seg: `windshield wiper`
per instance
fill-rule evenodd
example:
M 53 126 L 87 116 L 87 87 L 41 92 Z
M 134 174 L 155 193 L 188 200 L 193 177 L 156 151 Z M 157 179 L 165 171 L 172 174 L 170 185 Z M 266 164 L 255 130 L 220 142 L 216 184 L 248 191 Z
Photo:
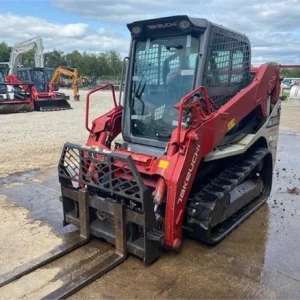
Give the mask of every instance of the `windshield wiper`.
M 134 89 L 133 96 L 134 97 L 130 97 L 130 107 L 132 108 L 134 106 L 134 102 L 133 99 L 136 98 L 141 102 L 142 106 L 142 115 L 144 114 L 144 110 L 145 106 L 144 102 L 141 98 L 146 86 L 146 83 L 144 84 L 142 88 L 141 87 L 143 81 L 146 74 L 150 68 L 151 67 L 151 63 L 149 63 L 142 75 L 141 79 L 137 88 L 138 89 Z
M 151 67 L 151 63 L 149 63 L 142 75 L 139 85 L 137 88 L 137 89 L 134 94 L 135 94 L 136 97 L 140 99 L 141 96 L 145 88 L 146 84 L 145 82 L 144 87 L 143 85 L 142 90 L 141 87 L 142 83 L 145 77 L 145 76 L 150 68 Z M 141 90 L 140 92 L 140 88 Z

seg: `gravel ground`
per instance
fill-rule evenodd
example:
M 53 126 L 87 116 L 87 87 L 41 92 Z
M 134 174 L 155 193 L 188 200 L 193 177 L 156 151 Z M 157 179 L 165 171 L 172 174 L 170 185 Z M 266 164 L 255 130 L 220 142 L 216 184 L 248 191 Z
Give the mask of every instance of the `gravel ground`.
M 85 128 L 85 102 L 87 91 L 80 90 L 81 102 L 75 102 L 70 99 L 70 103 L 73 108 L 72 110 L 52 112 L 38 112 L 24 113 L 4 115 L 0 115 L 0 143 L 1 147 L 0 154 L 0 178 L 14 173 L 57 165 L 61 152 L 62 146 L 66 141 L 83 144 L 87 140 L 88 133 Z M 90 121 L 106 112 L 113 107 L 111 92 L 104 91 L 93 94 L 91 100 L 91 104 Z M 71 90 L 65 90 L 61 89 L 60 91 L 66 93 L 72 100 L 72 94 Z
M 82 144 L 86 141 L 88 134 L 84 126 L 85 118 L 85 100 L 87 91 L 80 90 L 81 102 L 75 102 L 70 99 L 72 110 L 54 112 L 38 112 L 4 115 L 0 115 L 0 143 L 1 147 L 0 164 L 0 178 L 15 173 L 40 168 L 55 166 L 58 162 L 61 152 L 62 146 L 66 141 Z M 283 103 L 283 110 L 281 122 L 281 130 L 288 131 L 300 131 L 300 108 Z M 111 94 L 109 91 L 97 92 L 92 97 L 90 119 L 92 120 L 96 117 L 108 111 L 113 105 Z M 70 90 L 60 90 L 66 93 L 72 100 L 72 95 Z

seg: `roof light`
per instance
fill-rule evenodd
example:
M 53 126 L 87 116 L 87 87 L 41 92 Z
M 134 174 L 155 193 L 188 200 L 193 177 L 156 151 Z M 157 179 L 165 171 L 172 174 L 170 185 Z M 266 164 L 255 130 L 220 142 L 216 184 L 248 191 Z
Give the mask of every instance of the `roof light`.
M 179 27 L 183 30 L 188 29 L 191 25 L 190 21 L 186 20 L 183 20 L 179 22 Z
M 141 31 L 141 27 L 137 26 L 136 26 L 132 28 L 132 33 L 136 35 L 140 34 Z

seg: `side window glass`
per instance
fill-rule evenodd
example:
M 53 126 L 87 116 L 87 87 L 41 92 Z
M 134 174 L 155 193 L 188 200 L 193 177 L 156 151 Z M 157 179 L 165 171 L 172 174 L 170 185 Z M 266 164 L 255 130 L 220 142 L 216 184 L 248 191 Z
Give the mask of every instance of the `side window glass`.
M 228 81 L 229 74 L 230 60 L 230 52 L 228 51 L 216 51 L 212 52 L 211 58 L 208 64 L 208 76 L 212 85 L 227 85 Z
M 190 53 L 188 60 L 189 58 L 188 64 L 188 68 L 190 69 L 194 69 L 196 65 L 196 61 L 197 59 L 198 53 L 192 53 L 191 55 Z
M 19 70 L 21 71 L 17 71 L 17 76 L 21 81 L 25 82 L 29 81 L 28 76 L 26 75 L 28 75 L 26 70 Z
M 17 71 L 17 77 L 21 80 L 23 81 L 23 76 L 21 75 L 23 75 L 22 72 L 23 71 Z
M 228 51 L 217 51 L 219 52 L 215 52 L 215 57 L 216 71 L 218 72 L 219 82 L 222 84 L 227 84 L 229 75 L 230 59 L 230 52 Z
M 239 83 L 243 80 L 243 72 L 244 72 L 243 68 L 243 64 L 244 56 L 242 51 L 236 51 L 233 53 L 232 60 L 232 68 L 231 81 L 230 81 L 232 84 Z

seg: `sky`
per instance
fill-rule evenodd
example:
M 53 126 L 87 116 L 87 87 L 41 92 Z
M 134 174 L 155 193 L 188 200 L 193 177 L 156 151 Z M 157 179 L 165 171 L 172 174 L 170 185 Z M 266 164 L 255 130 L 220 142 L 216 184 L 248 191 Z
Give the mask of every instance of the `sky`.
M 115 50 L 125 56 L 128 52 L 130 37 L 126 24 L 134 21 L 167 16 L 186 14 L 190 16 L 204 18 L 243 33 L 249 37 L 252 47 L 252 64 L 257 65 L 265 62 L 274 61 L 284 64 L 300 64 L 300 0 L 151 0 L 0 0 L 0 41 L 4 41 L 11 45 L 38 35 L 43 37 L 44 47 L 46 51 L 55 49 L 70 53 L 74 50 L 85 51 L 97 53 L 110 50 Z

